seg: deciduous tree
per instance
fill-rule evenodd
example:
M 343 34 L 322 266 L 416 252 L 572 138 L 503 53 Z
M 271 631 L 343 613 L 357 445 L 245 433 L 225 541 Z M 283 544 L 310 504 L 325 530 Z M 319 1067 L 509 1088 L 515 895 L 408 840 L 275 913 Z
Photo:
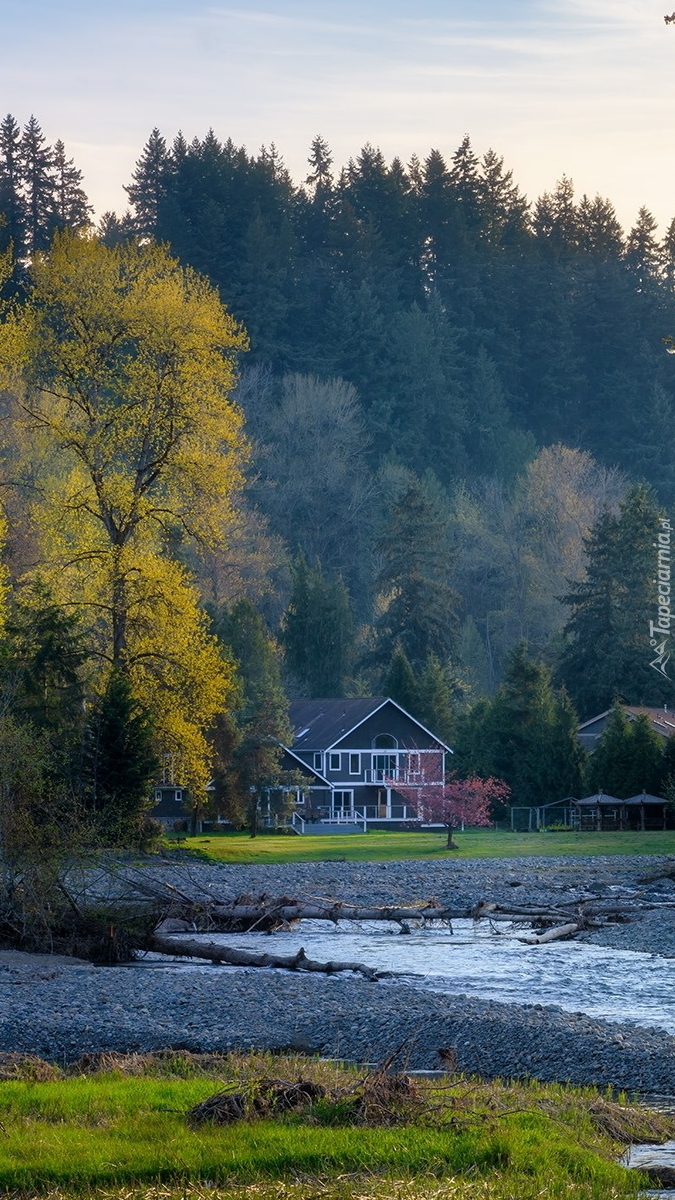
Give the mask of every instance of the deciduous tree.
M 136 699 L 152 712 L 160 744 L 175 755 L 196 802 L 203 793 L 209 773 L 206 730 L 225 704 L 233 675 L 207 628 L 197 592 L 184 568 L 171 558 L 170 549 L 189 539 L 217 540 L 240 477 L 243 449 L 240 416 L 228 397 L 234 382 L 236 353 L 245 347 L 245 338 L 206 281 L 184 269 L 161 248 L 128 243 L 108 248 L 93 238 L 57 234 L 50 256 L 38 256 L 34 264 L 31 303 L 23 316 L 25 390 L 21 406 L 44 462 L 33 516 L 42 533 L 42 572 L 57 599 L 80 610 L 98 660 L 129 675 Z

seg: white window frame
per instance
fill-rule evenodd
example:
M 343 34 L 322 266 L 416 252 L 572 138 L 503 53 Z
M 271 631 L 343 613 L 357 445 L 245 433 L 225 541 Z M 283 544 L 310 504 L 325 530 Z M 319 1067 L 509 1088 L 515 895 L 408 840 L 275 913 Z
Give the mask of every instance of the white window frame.
M 339 812 L 344 813 L 346 807 L 348 813 L 354 813 L 354 793 L 353 789 L 338 789 L 337 792 L 333 792 L 331 804 L 333 816 Z M 336 798 L 337 793 L 344 799 L 336 806 Z M 345 806 L 344 797 L 349 798 Z
M 350 776 L 361 775 L 361 756 L 359 752 L 350 752 L 349 757 L 349 772 Z M 353 766 L 354 760 L 356 763 L 356 767 Z
M 341 754 L 338 752 L 329 752 L 329 767 L 330 771 L 335 771 L 339 772 L 341 769 Z M 337 765 L 335 764 L 335 760 L 337 760 Z
M 321 772 L 323 764 L 322 761 L 322 757 L 323 757 L 321 752 L 313 752 L 313 770 Z
M 182 802 L 183 796 L 183 794 L 182 789 L 176 789 L 175 794 L 175 801 L 178 802 Z
M 159 803 L 162 799 L 163 794 L 161 789 L 157 788 L 155 791 L 155 801 Z

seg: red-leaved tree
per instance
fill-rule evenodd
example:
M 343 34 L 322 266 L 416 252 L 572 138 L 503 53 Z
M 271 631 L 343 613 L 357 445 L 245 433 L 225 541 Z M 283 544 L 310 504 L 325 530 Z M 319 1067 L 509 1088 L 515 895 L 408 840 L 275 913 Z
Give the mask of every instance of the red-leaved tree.
M 448 832 L 447 848 L 458 849 L 453 839 L 453 830 L 462 829 L 466 826 L 488 826 L 492 823 L 490 815 L 493 806 L 505 802 L 510 794 L 510 787 L 503 781 L 493 777 L 486 779 L 471 777 L 465 779 L 451 778 L 442 784 L 423 781 L 417 787 L 391 780 L 385 781 L 410 804 L 416 808 L 420 818 L 426 822 L 446 825 Z

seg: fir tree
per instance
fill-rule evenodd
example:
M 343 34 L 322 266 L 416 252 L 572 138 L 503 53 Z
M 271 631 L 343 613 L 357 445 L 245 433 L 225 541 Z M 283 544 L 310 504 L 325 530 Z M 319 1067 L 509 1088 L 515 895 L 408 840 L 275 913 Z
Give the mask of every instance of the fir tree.
M 446 744 L 450 744 L 453 737 L 456 721 L 453 705 L 453 700 L 461 687 L 457 679 L 448 679 L 448 673 L 435 654 L 430 654 L 418 679 L 419 701 L 416 716 L 430 731 L 442 739 Z
M 56 208 L 54 168 L 54 153 L 47 143 L 41 128 L 35 117 L 31 116 L 25 127 L 21 138 L 20 149 L 26 217 L 26 244 L 29 254 L 48 248 L 52 231 L 52 216 Z
M 408 486 L 391 504 L 387 525 L 376 543 L 382 562 L 376 585 L 382 612 L 376 625 L 380 658 L 390 657 L 396 642 L 400 642 L 414 670 L 420 670 L 430 654 L 435 654 L 442 661 L 448 660 L 454 651 L 456 636 L 458 597 L 448 582 L 449 569 L 453 559 L 449 538 L 448 516 L 421 481 L 412 476 Z
M 330 697 L 344 694 L 346 677 L 351 663 L 354 635 L 353 624 L 347 591 L 340 579 L 325 580 L 319 563 L 311 569 L 302 555 L 293 566 L 293 587 L 289 604 L 283 618 L 281 638 L 288 667 L 306 694 L 312 697 Z
M 214 631 L 238 664 L 239 696 L 231 721 L 225 713 L 219 720 L 215 741 L 217 756 L 214 784 L 219 807 L 233 822 L 255 824 L 256 816 L 264 791 L 278 791 L 283 779 L 281 768 L 282 747 L 293 738 L 288 718 L 288 702 L 282 686 L 279 655 L 260 613 L 250 601 L 242 599 L 229 609 L 222 606 L 214 620 Z
M 85 777 L 88 783 L 85 799 L 86 805 L 93 813 L 102 837 L 113 844 L 133 844 L 139 834 L 143 813 L 151 806 L 151 783 L 159 768 L 159 760 L 154 743 L 150 714 L 135 700 L 129 679 L 119 670 L 113 670 L 105 693 L 94 707 L 89 723 L 89 738 L 85 760 Z
M 8 114 L 0 125 L 0 218 L 0 252 L 11 247 L 14 259 L 20 259 L 24 256 L 26 247 L 26 215 L 22 192 L 21 130 L 13 115 Z
M 387 670 L 383 676 L 381 685 L 383 695 L 392 699 L 413 716 L 417 716 L 420 705 L 420 694 L 413 670 L 400 642 L 396 642 Z
M 73 160 L 66 158 L 65 147 L 61 140 L 56 140 L 53 152 L 53 204 L 51 218 L 51 228 L 63 229 L 68 228 L 77 230 L 89 225 L 92 208 L 82 187 L 83 176 L 81 171 L 75 167 Z
M 162 205 L 167 195 L 169 174 L 171 169 L 171 157 L 160 131 L 155 126 L 132 175 L 133 182 L 125 188 L 134 212 L 134 222 L 137 232 L 147 237 L 157 237 L 158 227 Z
M 614 701 L 602 733 L 595 746 L 591 757 L 588 777 L 591 790 L 595 793 L 600 791 L 619 798 L 625 798 L 632 794 L 626 786 L 631 767 L 631 741 L 630 724 L 620 703 Z
M 565 629 L 568 640 L 557 670 L 582 716 L 590 716 L 606 708 L 617 695 L 627 703 L 652 704 L 673 700 L 675 690 L 671 681 L 650 668 L 649 620 L 657 613 L 654 580 L 657 568 L 656 549 L 659 513 L 649 489 L 639 484 L 631 489 L 622 503 L 618 515 L 604 511 L 586 543 L 588 558 L 586 578 L 572 589 L 564 601 L 572 611 Z
M 16 602 L 7 627 L 7 665 L 10 689 L 13 694 L 12 707 L 17 717 L 49 735 L 56 747 L 79 738 L 84 710 L 84 666 L 88 652 L 78 617 L 55 602 L 48 588 L 38 581 L 25 591 Z

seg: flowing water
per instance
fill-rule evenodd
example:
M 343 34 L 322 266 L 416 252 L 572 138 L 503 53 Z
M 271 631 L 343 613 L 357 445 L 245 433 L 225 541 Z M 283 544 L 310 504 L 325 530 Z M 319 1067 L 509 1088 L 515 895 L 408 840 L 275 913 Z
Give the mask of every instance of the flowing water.
M 268 950 L 291 955 L 302 946 L 311 959 L 354 961 L 404 975 L 408 984 L 504 1002 L 549 1005 L 614 1021 L 659 1027 L 675 1035 L 675 960 L 644 953 L 609 949 L 575 941 L 529 946 L 517 940 L 523 929 L 501 926 L 494 933 L 486 922 L 455 921 L 451 929 L 445 926 L 427 927 L 402 936 L 398 928 L 380 923 L 345 924 L 335 927 L 327 922 L 302 922 L 289 931 L 267 935 L 256 933 L 202 935 L 204 940 L 259 953 Z

